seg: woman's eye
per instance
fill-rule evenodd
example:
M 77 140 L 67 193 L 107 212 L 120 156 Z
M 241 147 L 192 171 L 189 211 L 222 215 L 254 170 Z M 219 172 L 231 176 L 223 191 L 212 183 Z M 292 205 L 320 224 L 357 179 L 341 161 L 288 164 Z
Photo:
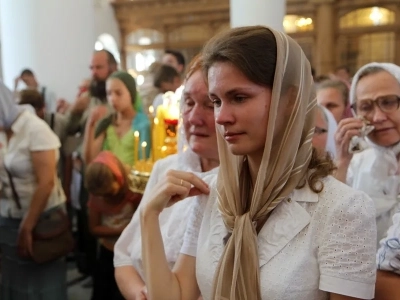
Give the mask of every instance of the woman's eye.
M 235 95 L 235 101 L 240 103 L 241 102 L 245 101 L 246 99 L 246 97 L 241 95 L 237 95 L 236 97 Z
M 185 105 L 189 107 L 193 106 L 194 104 L 194 102 L 192 100 L 188 99 L 185 100 Z
M 211 99 L 211 103 L 212 102 L 214 107 L 219 107 L 221 104 L 221 100 L 217 99 Z

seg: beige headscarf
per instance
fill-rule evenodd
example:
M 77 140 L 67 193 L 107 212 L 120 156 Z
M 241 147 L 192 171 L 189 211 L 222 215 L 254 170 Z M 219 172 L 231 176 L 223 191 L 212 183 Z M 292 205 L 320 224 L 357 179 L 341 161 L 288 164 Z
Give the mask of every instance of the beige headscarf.
M 311 142 L 314 130 L 314 118 L 316 102 L 310 65 L 299 45 L 288 36 L 280 32 L 270 29 L 274 34 L 277 45 L 277 60 L 270 107 L 267 134 L 263 156 L 251 200 L 250 209 L 246 211 L 246 204 L 242 199 L 243 184 L 239 179 L 244 157 L 234 155 L 229 151 L 223 136 L 224 129 L 218 125 L 218 145 L 220 156 L 220 166 L 217 185 L 218 191 L 219 210 L 228 229 L 232 233 L 227 243 L 215 275 L 214 284 L 213 299 L 246 300 L 254 300 L 261 299 L 259 271 L 259 263 L 256 225 L 262 225 L 272 210 L 298 186 L 303 183 L 312 154 L 312 147 Z

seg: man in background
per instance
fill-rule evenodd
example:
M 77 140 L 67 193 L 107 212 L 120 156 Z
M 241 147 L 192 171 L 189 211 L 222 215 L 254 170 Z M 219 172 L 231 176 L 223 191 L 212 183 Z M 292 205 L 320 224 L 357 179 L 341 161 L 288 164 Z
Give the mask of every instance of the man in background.
M 24 69 L 21 73 L 15 80 L 14 92 L 17 94 L 19 85 L 22 81 L 25 85 L 26 89 L 30 89 L 38 91 L 43 97 L 46 109 L 49 112 L 56 112 L 56 107 L 57 103 L 56 94 L 47 87 L 40 84 L 39 83 L 35 75 L 32 70 L 28 69 Z
M 176 69 L 176 70 L 180 75 L 182 77 L 185 71 L 185 59 L 182 53 L 178 51 L 172 50 L 166 50 L 163 56 L 161 61 L 163 65 L 168 65 Z

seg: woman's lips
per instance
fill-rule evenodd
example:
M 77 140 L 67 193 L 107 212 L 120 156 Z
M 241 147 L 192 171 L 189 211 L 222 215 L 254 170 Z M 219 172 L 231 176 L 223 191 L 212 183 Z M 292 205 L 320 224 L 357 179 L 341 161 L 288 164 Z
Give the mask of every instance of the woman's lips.
M 224 137 L 226 141 L 231 142 L 235 141 L 241 137 L 244 133 L 240 132 L 225 132 Z
M 382 128 L 380 129 L 375 129 L 374 132 L 377 133 L 386 132 L 394 128 Z

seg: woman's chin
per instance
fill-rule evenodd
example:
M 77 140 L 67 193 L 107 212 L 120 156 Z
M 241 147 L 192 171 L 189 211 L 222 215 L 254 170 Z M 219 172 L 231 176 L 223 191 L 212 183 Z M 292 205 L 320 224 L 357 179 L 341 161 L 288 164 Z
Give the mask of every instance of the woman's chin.
M 400 136 L 399 138 L 391 137 L 378 137 L 376 138 L 370 138 L 373 143 L 382 147 L 390 147 L 395 145 L 399 143 L 400 141 Z

